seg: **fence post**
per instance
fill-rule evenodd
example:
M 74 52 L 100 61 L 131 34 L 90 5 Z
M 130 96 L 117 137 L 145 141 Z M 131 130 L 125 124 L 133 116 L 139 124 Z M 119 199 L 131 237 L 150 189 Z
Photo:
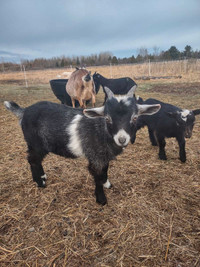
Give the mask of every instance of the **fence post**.
M 112 79 L 112 63 L 110 63 L 110 76 Z
M 151 67 L 150 58 L 149 61 L 149 78 L 151 75 Z
M 184 70 L 186 74 L 187 72 L 187 59 L 185 59 L 184 62 Z
M 2 56 L 2 71 L 5 72 L 4 65 L 4 60 Z
M 26 88 L 28 88 L 27 76 L 26 75 L 25 66 L 23 64 L 24 76 L 25 80 Z

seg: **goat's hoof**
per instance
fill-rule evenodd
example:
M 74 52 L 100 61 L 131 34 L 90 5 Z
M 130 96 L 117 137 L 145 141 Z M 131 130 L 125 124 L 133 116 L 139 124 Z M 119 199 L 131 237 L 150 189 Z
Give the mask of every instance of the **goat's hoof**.
M 167 159 L 166 155 L 159 155 L 160 160 L 167 160 Z
M 184 163 L 186 162 L 186 158 L 180 158 L 181 162 Z
M 39 183 L 37 183 L 38 187 L 45 188 L 46 186 L 46 184 L 45 180 L 43 180 Z
M 152 143 L 152 146 L 158 146 L 158 144 L 156 143 Z
M 114 185 L 110 184 L 109 189 L 113 188 L 113 186 Z
M 107 202 L 107 200 L 104 194 L 104 197 L 102 194 L 101 196 L 97 196 L 96 198 L 96 202 L 99 204 L 103 205 L 104 206 Z

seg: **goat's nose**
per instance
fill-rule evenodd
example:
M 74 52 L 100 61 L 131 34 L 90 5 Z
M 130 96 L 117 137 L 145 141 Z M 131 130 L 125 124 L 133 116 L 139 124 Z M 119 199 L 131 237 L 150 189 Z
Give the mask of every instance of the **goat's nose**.
M 120 144 L 122 144 L 122 145 L 126 142 L 126 138 L 124 137 L 119 137 L 119 139 L 118 139 Z

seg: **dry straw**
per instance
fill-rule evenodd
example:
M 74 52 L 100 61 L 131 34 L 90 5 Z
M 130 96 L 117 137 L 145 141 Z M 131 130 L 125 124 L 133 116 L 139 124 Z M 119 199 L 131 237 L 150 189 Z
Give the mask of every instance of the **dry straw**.
M 199 182 L 200 172 L 200 118 L 197 119 L 192 138 L 186 142 L 187 161 L 184 165 L 178 158 L 178 146 L 176 140 L 171 139 L 167 140 L 166 150 L 168 158 L 166 162 L 158 160 L 157 148 L 150 145 L 147 130 L 143 129 L 139 132 L 134 145 L 129 145 L 122 155 L 110 164 L 109 176 L 114 188 L 106 191 L 108 205 L 102 207 L 95 203 L 93 180 L 87 170 L 87 161 L 82 159 L 72 160 L 50 155 L 44 160 L 44 168 L 48 177 L 46 189 L 40 189 L 32 182 L 31 175 L 26 158 L 26 146 L 17 119 L 0 104 L 0 122 L 1 126 L 0 153 L 0 266 L 18 266 L 45 267 L 75 266 L 124 267 L 129 266 L 140 267 L 171 266 L 188 267 L 199 266 L 200 262 L 199 254 L 200 248 L 200 186 Z M 21 73 L 5 74 L 0 76 L 1 81 L 6 81 L 0 85 L 0 92 L 1 100 L 14 100 L 22 106 L 26 106 L 40 100 L 50 100 L 58 103 L 49 86 L 48 80 L 56 77 L 56 71 L 51 70 L 39 73 L 27 73 L 30 88 L 26 89 L 23 85 L 8 83 L 9 79 L 20 80 Z M 145 98 L 152 97 L 184 107 L 191 108 L 200 108 L 200 82 L 196 76 L 195 84 L 190 82 L 191 78 L 183 77 L 184 82 L 175 80 L 147 82 L 140 82 L 136 93 Z M 113 75 L 120 77 L 121 73 L 128 73 L 128 66 L 125 71 L 118 66 L 119 72 L 113 67 Z M 97 96 L 97 106 L 103 102 L 103 94 L 101 90 Z M 109 70 L 102 69 L 102 75 L 109 74 Z

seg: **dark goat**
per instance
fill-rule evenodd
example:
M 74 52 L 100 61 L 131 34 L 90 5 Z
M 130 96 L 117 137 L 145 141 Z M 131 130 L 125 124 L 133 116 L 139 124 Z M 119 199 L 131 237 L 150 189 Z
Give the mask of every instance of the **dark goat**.
M 96 187 L 95 192 L 97 202 L 103 205 L 107 202 L 103 187 L 109 188 L 111 185 L 108 179 L 107 174 L 110 160 L 113 160 L 117 155 L 121 153 L 128 144 L 135 129 L 136 118 L 142 114 L 152 114 L 158 111 L 160 105 L 137 105 L 133 96 L 136 85 L 126 95 L 121 98 L 116 98 L 112 92 L 107 88 L 105 88 L 108 96 L 105 106 L 83 110 L 45 101 L 37 103 L 24 109 L 19 107 L 16 103 L 5 101 L 4 103 L 7 109 L 13 112 L 20 120 L 22 129 L 28 148 L 28 161 L 31 168 L 33 179 L 40 187 L 44 187 L 46 178 L 42 165 L 42 161 L 49 152 L 68 158 L 85 157 L 89 160 L 89 171 L 94 178 Z
M 149 136 L 151 142 L 153 146 L 159 145 L 159 157 L 162 161 L 167 159 L 165 151 L 165 147 L 166 143 L 165 141 L 165 137 L 169 138 L 174 137 L 177 139 L 179 146 L 179 155 L 182 162 L 186 162 L 185 142 L 185 138 L 191 138 L 196 115 L 200 114 L 200 109 L 195 110 L 191 111 L 186 109 L 182 109 L 167 103 L 164 103 L 155 99 L 148 99 L 142 102 L 140 98 L 140 103 L 147 104 L 161 104 L 161 109 L 157 113 L 151 116 L 142 116 L 138 118 L 136 126 L 137 130 L 145 126 L 149 127 L 148 128 Z M 130 142 L 134 143 L 136 137 L 133 135 Z
M 107 87 L 116 95 L 123 95 L 127 94 L 130 89 L 134 86 L 137 85 L 131 78 L 127 77 L 120 78 L 116 79 L 108 79 L 104 77 L 98 73 L 95 72 L 93 75 L 93 79 L 95 84 L 96 92 L 96 93 L 99 91 L 100 85 L 103 87 L 103 90 L 105 94 L 105 98 L 104 103 L 106 102 L 107 96 L 105 91 L 105 87 Z

